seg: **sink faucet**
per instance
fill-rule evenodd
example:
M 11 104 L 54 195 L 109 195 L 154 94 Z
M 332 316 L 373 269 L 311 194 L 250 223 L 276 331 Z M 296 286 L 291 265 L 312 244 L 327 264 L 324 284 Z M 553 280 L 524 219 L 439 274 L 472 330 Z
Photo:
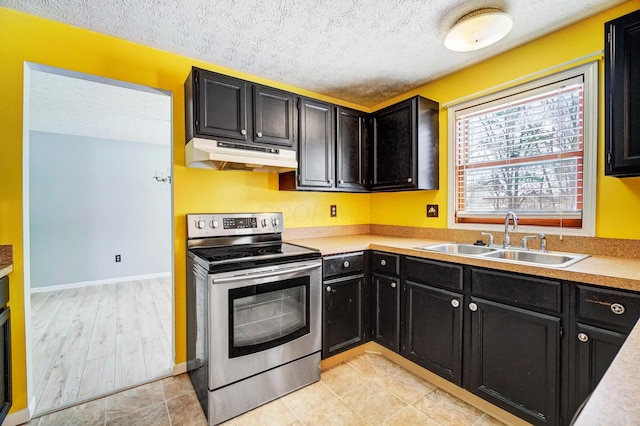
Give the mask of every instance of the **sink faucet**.
M 488 242 L 487 246 L 492 246 L 494 243 L 494 236 L 490 233 L 485 232 L 481 232 L 481 235 L 486 236 L 488 236 Z
M 540 240 L 540 251 L 543 252 L 543 253 L 548 251 L 546 246 L 547 242 L 546 239 L 546 235 L 543 233 L 539 233 L 538 236 Z
M 529 250 L 528 246 L 527 244 L 529 239 L 534 239 L 538 236 L 534 235 L 530 235 L 522 237 L 521 244 L 521 248 L 524 250 Z
M 510 217 L 513 221 L 513 226 L 512 230 L 516 230 L 518 225 L 517 224 L 517 219 L 518 221 L 516 214 L 512 211 L 508 211 L 505 218 L 505 229 L 503 241 L 503 248 L 506 248 L 510 246 L 510 237 L 508 228 Z

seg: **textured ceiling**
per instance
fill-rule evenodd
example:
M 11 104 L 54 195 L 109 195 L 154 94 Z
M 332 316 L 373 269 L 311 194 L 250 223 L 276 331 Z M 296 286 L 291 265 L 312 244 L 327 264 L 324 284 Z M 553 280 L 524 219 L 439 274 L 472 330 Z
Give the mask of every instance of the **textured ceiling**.
M 541 36 L 625 1 L 623 0 L 300 0 L 1 0 L 0 5 L 57 21 L 107 34 L 342 99 L 366 106 L 371 106 L 437 78 Z M 442 43 L 446 32 L 460 16 L 480 7 L 500 7 L 514 17 L 514 30 L 496 45 L 470 53 L 447 52 Z

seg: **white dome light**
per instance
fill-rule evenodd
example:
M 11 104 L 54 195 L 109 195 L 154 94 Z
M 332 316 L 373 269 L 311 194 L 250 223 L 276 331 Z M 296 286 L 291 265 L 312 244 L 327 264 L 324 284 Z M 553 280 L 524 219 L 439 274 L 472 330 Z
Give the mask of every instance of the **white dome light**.
M 444 42 L 445 46 L 452 51 L 463 52 L 477 50 L 493 44 L 505 37 L 511 30 L 513 26 L 513 21 L 510 15 L 497 8 L 482 8 L 469 13 L 460 18 L 449 31 L 446 36 Z

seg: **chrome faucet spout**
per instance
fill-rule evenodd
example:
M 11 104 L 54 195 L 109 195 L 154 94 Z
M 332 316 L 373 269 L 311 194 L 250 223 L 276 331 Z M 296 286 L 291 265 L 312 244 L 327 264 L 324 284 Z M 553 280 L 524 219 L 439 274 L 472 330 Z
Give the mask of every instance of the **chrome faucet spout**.
M 516 214 L 512 211 L 508 211 L 505 217 L 505 229 L 503 241 L 503 248 L 506 248 L 510 246 L 510 238 L 509 231 L 508 227 L 510 219 L 513 221 L 513 226 L 512 230 L 516 231 L 518 224 L 518 219 Z

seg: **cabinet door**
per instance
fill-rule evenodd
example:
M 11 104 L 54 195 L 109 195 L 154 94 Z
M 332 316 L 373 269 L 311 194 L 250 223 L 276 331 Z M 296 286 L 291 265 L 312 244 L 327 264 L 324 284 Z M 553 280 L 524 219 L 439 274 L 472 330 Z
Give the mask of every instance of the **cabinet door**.
M 253 117 L 254 123 L 254 141 L 258 143 L 275 144 L 290 147 L 294 146 L 293 106 L 294 98 L 292 93 L 272 88 L 256 85 L 253 90 L 254 94 L 254 113 Z
M 417 171 L 414 163 L 417 153 L 417 130 L 415 124 L 416 99 L 412 98 L 387 108 L 375 114 L 373 119 L 372 176 L 372 189 L 415 188 L 417 183 Z
M 323 294 L 324 300 L 323 355 L 323 359 L 363 343 L 364 336 L 362 302 L 365 285 L 364 274 L 354 277 L 324 282 L 325 290 Z
M 490 402 L 512 413 L 533 424 L 555 424 L 559 423 L 560 336 L 561 318 L 472 297 L 468 308 L 471 312 L 471 345 L 469 377 L 470 390 Z
M 231 77 L 199 70 L 197 79 L 198 103 L 196 125 L 197 133 L 224 139 L 228 138 L 247 141 L 247 82 Z
M 336 158 L 336 187 L 342 189 L 365 190 L 365 178 L 366 148 L 365 144 L 366 124 L 365 120 L 366 114 L 361 112 L 341 107 L 337 107 L 337 114 Z
M 399 288 L 399 279 L 377 274 L 373 274 L 373 284 L 375 311 L 374 323 L 375 329 L 375 341 L 399 353 L 399 309 L 400 305 Z
M 600 328 L 577 323 L 575 335 L 571 336 L 574 358 L 570 365 L 573 386 L 568 387 L 576 393 L 572 396 L 570 411 L 571 415 L 576 411 L 581 403 L 589 396 L 601 379 L 626 339 L 627 335 Z
M 463 295 L 409 281 L 404 281 L 404 292 L 405 301 L 404 306 L 403 343 L 402 354 L 412 361 L 457 384 L 461 385 Z
M 329 188 L 334 185 L 333 178 L 334 174 L 333 147 L 335 138 L 334 133 L 334 122 L 333 105 L 309 99 L 301 98 L 299 104 L 299 124 L 300 128 L 299 165 L 298 173 L 299 185 L 303 187 L 312 187 Z
M 615 176 L 640 176 L 640 52 L 637 48 L 640 44 L 640 11 L 636 11 L 605 24 L 605 135 L 606 163 L 605 174 Z

